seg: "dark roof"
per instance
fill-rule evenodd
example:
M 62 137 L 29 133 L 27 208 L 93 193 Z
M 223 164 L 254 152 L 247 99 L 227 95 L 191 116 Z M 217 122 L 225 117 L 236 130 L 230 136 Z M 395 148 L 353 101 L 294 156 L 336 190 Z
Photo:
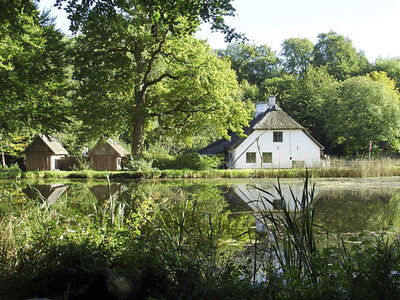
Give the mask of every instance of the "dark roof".
M 270 107 L 264 112 L 259 114 L 259 115 L 249 122 L 249 126 L 243 129 L 244 134 L 248 135 L 255 130 L 283 130 L 298 129 L 303 131 L 316 145 L 322 149 L 325 148 L 309 134 L 306 129 L 294 120 L 278 106 L 274 105 L 275 106 Z M 215 142 L 200 150 L 199 153 L 202 154 L 213 154 L 225 152 L 228 149 L 235 149 L 238 145 L 246 139 L 241 137 L 234 133 L 230 133 L 231 140 L 222 139 Z
M 33 140 L 24 152 L 26 153 L 30 148 L 38 139 L 42 140 L 51 151 L 56 155 L 69 155 L 68 151 L 64 148 L 58 140 L 51 136 L 47 136 L 42 134 L 36 134 Z
M 89 155 L 90 156 L 93 151 L 100 145 L 104 143 L 106 143 L 110 145 L 117 153 L 119 155 L 122 157 L 129 156 L 130 154 L 119 141 L 114 140 L 110 138 L 106 139 L 108 140 L 100 140 L 93 148 L 90 152 Z

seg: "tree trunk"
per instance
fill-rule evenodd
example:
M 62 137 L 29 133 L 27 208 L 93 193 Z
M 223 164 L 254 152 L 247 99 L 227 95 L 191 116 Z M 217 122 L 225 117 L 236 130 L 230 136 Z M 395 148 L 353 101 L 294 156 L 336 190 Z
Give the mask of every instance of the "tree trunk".
M 132 138 L 132 155 L 134 159 L 141 159 L 143 155 L 144 143 L 144 135 L 145 123 L 145 119 L 143 115 L 141 115 L 135 117 L 133 125 Z
M 144 96 L 144 92 L 138 91 L 140 92 L 135 93 L 135 107 L 133 115 L 132 138 L 132 155 L 134 159 L 141 159 L 143 155 L 144 146 L 146 115 Z
M 3 151 L 1 153 L 2 163 L 2 167 L 5 168 L 6 166 L 5 159 L 5 155 Z

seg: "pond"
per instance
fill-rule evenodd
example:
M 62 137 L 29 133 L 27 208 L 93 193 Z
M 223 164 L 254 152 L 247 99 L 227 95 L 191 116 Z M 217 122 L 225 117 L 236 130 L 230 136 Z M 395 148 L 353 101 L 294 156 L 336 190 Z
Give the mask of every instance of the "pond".
M 15 198 L 12 204 L 5 206 L 0 203 L 0 217 L 5 214 L 7 210 L 22 207 L 31 201 L 39 201 L 44 206 L 50 206 L 62 203 L 79 215 L 92 214 L 97 212 L 99 208 L 109 205 L 111 199 L 115 210 L 119 209 L 120 214 L 125 215 L 135 211 L 154 210 L 155 206 L 170 202 L 168 209 L 188 199 L 195 202 L 199 210 L 203 213 L 208 213 L 216 219 L 224 213 L 233 226 L 229 226 L 232 233 L 239 234 L 256 225 L 260 226 L 259 221 L 254 213 L 264 209 L 276 210 L 281 201 L 276 190 L 277 180 L 265 179 L 223 179 L 219 180 L 191 180 L 139 181 L 112 182 L 102 181 L 44 181 L 34 182 L 22 181 L 16 182 L 6 181 L 0 182 L 0 199 L 10 195 Z M 314 201 L 315 223 L 332 232 L 389 231 L 398 232 L 400 227 L 400 178 L 396 177 L 389 178 L 347 179 L 312 179 L 310 184 L 315 184 Z M 280 179 L 280 185 L 283 197 L 287 203 L 289 210 L 294 208 L 293 196 L 300 199 L 302 194 L 304 181 L 300 179 Z M 272 201 L 265 201 L 264 197 Z
M 115 270 L 129 276 L 140 288 L 143 298 L 185 299 L 232 298 L 232 293 L 241 293 L 237 298 L 269 298 L 272 289 L 277 296 L 287 292 L 287 299 L 300 298 L 298 278 L 304 278 L 303 288 L 311 287 L 321 295 L 321 288 L 335 294 L 333 298 L 342 299 L 336 294 L 347 293 L 343 299 L 352 299 L 354 294 L 346 289 L 354 283 L 379 274 L 388 281 L 377 295 L 385 292 L 390 295 L 382 298 L 398 299 L 398 281 L 392 279 L 393 269 L 399 274 L 397 258 L 393 261 L 387 257 L 397 257 L 400 241 L 390 246 L 384 242 L 372 242 L 368 237 L 378 236 L 372 232 L 400 232 L 400 177 L 373 179 L 317 179 L 310 182 L 315 185 L 313 206 L 315 215 L 314 222 L 325 231 L 315 237 L 318 252 L 309 233 L 301 230 L 301 238 L 294 242 L 279 223 L 273 232 L 266 230 L 268 225 L 258 210 L 265 209 L 278 217 L 285 198 L 290 216 L 296 204 L 292 197 L 302 197 L 304 181 L 299 179 L 266 180 L 262 179 L 210 180 L 170 180 L 109 182 L 105 181 L 0 181 L 0 283 L 0 298 L 10 295 L 9 299 L 27 299 L 34 295 L 45 295 L 49 298 L 61 299 L 60 295 L 87 293 L 93 290 L 90 285 L 104 270 Z M 359 287 L 368 296 L 370 291 L 364 287 L 376 287 L 367 281 Z M 348 272 L 349 262 L 354 262 L 353 270 L 364 267 L 368 270 Z M 335 246 L 337 233 L 344 233 L 345 239 L 340 239 L 340 246 Z M 301 226 L 303 218 L 294 217 L 292 223 Z M 329 288 L 332 282 L 344 284 L 333 289 Z M 350 254 L 354 255 L 347 261 L 337 260 Z M 315 269 L 319 275 L 316 282 L 308 281 L 315 277 Z M 83 296 L 79 299 L 94 299 L 95 297 Z M 358 247 L 363 243 L 365 251 Z M 275 186 L 281 190 L 279 196 Z M 387 289 L 392 284 L 394 289 Z

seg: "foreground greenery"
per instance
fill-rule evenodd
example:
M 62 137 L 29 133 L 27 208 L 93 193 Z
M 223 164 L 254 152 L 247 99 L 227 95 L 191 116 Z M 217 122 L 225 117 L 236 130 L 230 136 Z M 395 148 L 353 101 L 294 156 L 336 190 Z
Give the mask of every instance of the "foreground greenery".
M 185 191 L 177 187 L 169 190 L 149 185 L 131 192 L 117 200 L 111 196 L 102 203 L 82 192 L 72 201 L 66 196 L 53 205 L 40 201 L 28 200 L 20 190 L 4 188 L 0 193 L 0 266 L 3 271 L 0 276 L 0 295 L 11 295 L 18 299 L 35 295 L 55 298 L 74 299 L 85 284 L 103 268 L 111 268 L 131 278 L 135 283 L 135 297 L 139 299 L 153 298 L 160 299 L 214 299 L 218 298 L 243 299 L 394 299 L 400 297 L 400 242 L 397 236 L 354 234 L 349 238 L 323 231 L 314 223 L 313 192 L 306 179 L 302 196 L 297 199 L 297 209 L 289 211 L 283 204 L 279 214 L 265 211 L 258 217 L 265 224 L 270 224 L 268 234 L 254 232 L 254 218 L 248 214 L 231 215 L 220 190 L 211 186 L 196 187 Z M 274 201 L 269 196 L 267 201 Z

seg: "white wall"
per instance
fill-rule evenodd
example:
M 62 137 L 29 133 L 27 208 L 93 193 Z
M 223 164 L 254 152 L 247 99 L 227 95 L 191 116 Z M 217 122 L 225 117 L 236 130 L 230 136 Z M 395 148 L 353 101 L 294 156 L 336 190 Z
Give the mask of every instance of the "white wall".
M 232 167 L 233 168 L 241 169 L 258 168 L 292 168 L 292 161 L 304 161 L 305 167 L 313 167 L 320 166 L 320 149 L 302 130 L 299 129 L 295 130 L 274 130 L 283 132 L 283 142 L 273 142 L 273 130 L 255 130 L 234 150 L 229 152 L 232 154 L 232 161 L 236 161 Z M 272 152 L 272 163 L 263 163 L 261 167 L 261 152 Z M 256 163 L 246 163 L 246 152 L 256 152 Z

